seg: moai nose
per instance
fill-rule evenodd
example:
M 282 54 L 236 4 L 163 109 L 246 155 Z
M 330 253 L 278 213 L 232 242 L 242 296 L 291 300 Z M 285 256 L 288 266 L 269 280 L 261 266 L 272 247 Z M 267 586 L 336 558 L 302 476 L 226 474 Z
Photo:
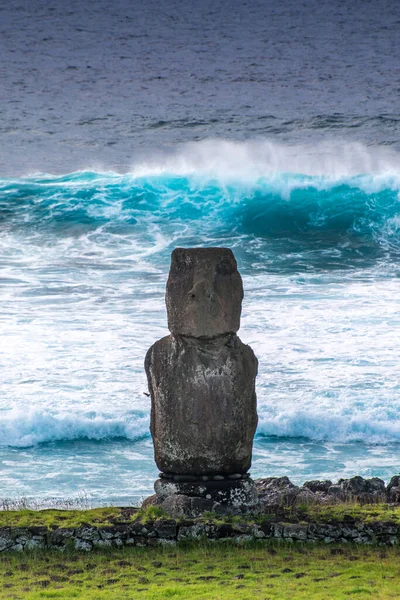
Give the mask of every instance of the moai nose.
M 205 279 L 197 281 L 187 294 L 188 298 L 195 300 L 205 299 L 212 300 L 216 299 L 211 285 L 210 282 Z

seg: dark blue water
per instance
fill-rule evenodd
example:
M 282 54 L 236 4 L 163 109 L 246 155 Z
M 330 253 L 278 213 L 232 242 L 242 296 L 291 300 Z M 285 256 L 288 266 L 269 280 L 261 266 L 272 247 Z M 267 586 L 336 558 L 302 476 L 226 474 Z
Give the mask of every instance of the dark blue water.
M 21 1 L 0 5 L 0 370 L 0 497 L 71 498 L 86 492 L 96 503 L 131 503 L 150 493 L 156 472 L 148 430 L 149 405 L 142 361 L 148 347 L 166 332 L 164 293 L 170 253 L 175 246 L 222 245 L 234 248 L 246 290 L 240 336 L 255 349 L 261 365 L 258 380 L 259 421 L 252 471 L 254 475 L 289 475 L 294 481 L 359 474 L 388 478 L 397 471 L 400 436 L 399 366 L 400 202 L 399 8 L 394 2 L 223 2 L 150 3 L 101 1 L 93 5 Z
M 213 137 L 247 140 L 254 137 L 293 144 L 336 138 L 399 149 L 400 117 L 400 6 L 391 0 L 306 0 L 199 1 L 188 0 L 153 2 L 99 0 L 95 3 L 29 0 L 11 0 L 0 5 L 0 173 L 26 174 L 27 170 L 63 173 L 90 167 L 125 171 L 164 148 L 168 153 L 173 145 Z

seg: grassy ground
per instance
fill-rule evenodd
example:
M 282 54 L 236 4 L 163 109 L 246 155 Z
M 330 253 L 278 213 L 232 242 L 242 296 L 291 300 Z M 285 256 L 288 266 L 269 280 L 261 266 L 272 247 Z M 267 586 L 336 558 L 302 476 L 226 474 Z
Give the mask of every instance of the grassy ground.
M 150 507 L 146 509 L 107 507 L 88 510 L 60 510 L 50 509 L 37 511 L 33 510 L 10 510 L 0 511 L 0 527 L 9 526 L 14 527 L 45 526 L 51 529 L 57 527 L 66 527 L 77 528 L 83 524 L 100 525 L 111 525 L 139 520 L 144 521 L 150 521 L 164 516 L 163 511 L 158 507 Z M 205 514 L 202 520 L 218 522 L 231 521 L 255 522 L 267 519 L 285 522 L 299 522 L 306 521 L 319 522 L 342 521 L 350 518 L 366 522 L 392 522 L 400 525 L 400 507 L 386 504 L 362 505 L 355 503 L 343 503 L 335 505 L 312 505 L 300 507 L 284 507 L 277 513 L 255 517 L 251 516 L 245 517 L 223 518 L 210 514 Z
M 104 550 L 86 554 L 43 551 L 23 555 L 16 553 L 0 554 L 0 600 L 40 600 L 48 598 L 64 600 L 78 599 L 87 600 L 130 600 L 138 598 L 151 600 L 173 598 L 201 600 L 338 600 L 363 599 L 382 600 L 400 598 L 400 549 L 386 549 L 345 545 L 339 547 L 280 544 L 259 544 L 244 545 L 195 543 L 190 545 L 159 548 L 142 548 Z
M 13 527 L 44 526 L 49 528 L 60 527 L 67 527 L 76 528 L 84 523 L 94 525 L 111 525 L 122 520 L 132 520 L 138 511 L 133 510 L 126 511 L 126 516 L 121 509 L 111 507 L 102 508 L 87 510 L 63 510 L 49 509 L 37 511 L 33 510 L 20 510 L 16 511 L 12 510 L 0 511 L 0 527 L 8 526 Z

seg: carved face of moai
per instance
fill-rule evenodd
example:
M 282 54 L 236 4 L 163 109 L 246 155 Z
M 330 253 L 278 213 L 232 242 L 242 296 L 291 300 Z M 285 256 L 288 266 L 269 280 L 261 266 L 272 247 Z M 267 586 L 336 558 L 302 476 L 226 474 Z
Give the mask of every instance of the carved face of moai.
M 226 248 L 193 248 L 189 249 L 177 248 L 172 252 L 171 264 L 166 293 L 166 302 L 168 317 L 168 326 L 172 334 L 192 336 L 205 339 L 232 332 L 236 333 L 240 326 L 241 305 L 243 297 L 243 289 L 242 280 L 237 268 L 237 263 L 231 250 Z

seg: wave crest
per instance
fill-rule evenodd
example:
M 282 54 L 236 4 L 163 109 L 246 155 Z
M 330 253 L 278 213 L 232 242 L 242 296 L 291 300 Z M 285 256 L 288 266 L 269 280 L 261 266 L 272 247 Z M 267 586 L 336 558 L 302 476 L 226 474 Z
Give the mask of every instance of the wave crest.
M 14 181 L 0 180 L 0 228 L 35 236 L 50 233 L 65 236 L 74 236 L 94 232 L 101 234 L 124 236 L 131 234 L 145 243 L 150 232 L 156 228 L 164 235 L 171 238 L 185 231 L 186 237 L 194 243 L 206 244 L 217 236 L 250 236 L 265 240 L 277 238 L 301 240 L 303 244 L 319 244 L 333 246 L 350 242 L 397 252 L 400 248 L 400 207 L 399 198 L 400 182 L 393 176 L 377 176 L 367 175 L 338 179 L 283 172 L 245 182 L 238 179 L 227 184 L 203 175 L 185 176 L 173 174 L 153 175 L 139 178 L 129 175 L 83 173 L 57 178 L 39 178 Z
M 276 414 L 271 413 L 267 410 L 262 411 L 258 428 L 258 434 L 267 437 L 306 438 L 312 440 L 340 443 L 361 442 L 368 444 L 400 443 L 400 421 L 389 414 L 356 413 L 352 415 L 347 413 L 337 414 L 319 410 L 307 410 L 300 408 L 296 410 L 280 412 Z
M 43 443 L 82 440 L 108 441 L 120 438 L 135 441 L 149 436 L 149 415 L 144 412 L 131 412 L 115 416 L 102 413 L 85 413 L 79 414 L 32 411 L 28 413 L 16 410 L 0 412 L 0 446 L 21 447 L 29 447 Z M 341 443 L 362 442 L 370 444 L 400 443 L 400 422 L 389 415 L 353 414 L 328 414 L 324 411 L 300 409 L 276 413 L 262 404 L 259 408 L 259 423 L 256 436 L 265 437 L 288 438 L 304 438 L 310 440 Z
M 123 438 L 134 441 L 149 435 L 149 420 L 147 414 L 138 412 L 125 414 L 120 416 L 112 416 L 104 413 L 98 414 L 93 412 L 78 414 L 70 412 L 64 413 L 43 412 L 36 410 L 28 412 L 20 410 L 11 410 L 0 413 L 0 446 L 30 447 L 41 443 L 67 441 L 84 439 L 100 441 L 119 438 Z

